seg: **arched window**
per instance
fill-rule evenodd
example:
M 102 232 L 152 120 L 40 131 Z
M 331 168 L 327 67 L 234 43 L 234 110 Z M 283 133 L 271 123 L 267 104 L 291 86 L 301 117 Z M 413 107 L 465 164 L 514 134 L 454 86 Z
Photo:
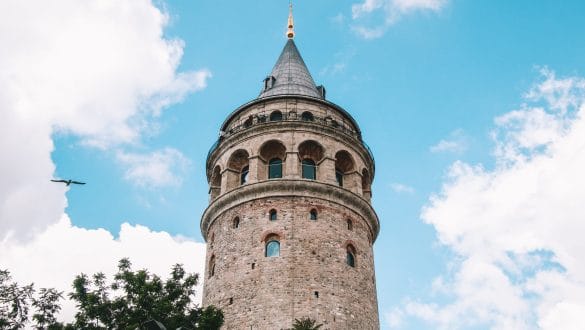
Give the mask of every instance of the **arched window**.
M 215 274 L 215 256 L 213 256 L 210 258 L 209 267 L 208 276 L 211 277 L 213 277 Z
M 273 210 L 270 210 L 269 215 L 269 220 L 272 221 L 276 221 L 277 219 L 277 211 L 275 209 L 271 209 Z
M 247 151 L 243 149 L 239 149 L 232 154 L 228 160 L 227 167 L 231 170 L 226 172 L 228 190 L 234 189 L 234 188 L 247 182 L 247 177 L 249 166 L 249 155 Z
M 277 178 L 282 178 L 282 160 L 278 158 L 274 158 L 269 161 L 268 179 L 272 179 Z
M 316 180 L 316 166 L 314 161 L 310 159 L 304 159 L 302 162 L 302 177 L 305 179 Z
M 280 254 L 280 243 L 276 237 L 272 238 L 271 238 L 266 242 L 265 249 L 265 257 L 278 257 Z
M 310 220 L 315 220 L 313 221 L 317 220 L 317 211 L 314 209 L 313 208 L 310 212 Z
M 301 120 L 306 121 L 314 121 L 314 117 L 312 113 L 307 111 L 305 112 L 303 112 L 301 116 Z
M 343 186 L 343 179 L 344 173 L 338 168 L 335 169 L 336 180 L 339 186 Z
M 283 117 L 281 112 L 279 111 L 275 111 L 271 113 L 269 118 L 271 122 L 272 121 L 282 121 Z
M 240 184 L 242 185 L 248 182 L 249 166 L 244 166 L 241 171 L 240 176 Z
M 335 164 L 336 178 L 338 185 L 343 187 L 348 186 L 345 188 L 353 188 L 353 181 L 344 182 L 346 178 L 346 176 L 350 174 L 354 169 L 354 162 L 352 156 L 346 150 L 341 150 L 336 153 L 335 158 L 336 159 Z
M 346 249 L 346 263 L 351 267 L 355 267 L 356 262 L 355 258 L 356 252 L 355 254 L 355 249 L 352 245 L 348 245 Z
M 349 230 L 353 230 L 353 223 L 351 219 L 348 219 L 347 222 L 347 229 Z
M 248 127 L 252 126 L 253 122 L 253 117 L 251 116 L 250 115 L 248 119 L 244 121 L 244 125 L 243 123 L 244 128 L 248 128 Z
M 234 218 L 233 223 L 233 228 L 235 229 L 239 228 L 240 221 L 239 217 L 235 217 L 237 218 Z

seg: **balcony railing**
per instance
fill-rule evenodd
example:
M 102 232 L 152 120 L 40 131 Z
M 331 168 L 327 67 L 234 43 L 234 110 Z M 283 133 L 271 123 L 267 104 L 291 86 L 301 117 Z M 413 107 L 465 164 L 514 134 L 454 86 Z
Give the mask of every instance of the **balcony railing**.
M 231 126 L 227 131 L 223 132 L 217 141 L 210 148 L 206 159 L 208 159 L 221 142 L 224 139 L 234 134 L 262 125 L 272 124 L 282 122 L 302 122 L 315 124 L 335 129 L 348 136 L 358 139 L 362 144 L 373 161 L 374 157 L 368 145 L 363 141 L 358 133 L 344 122 L 339 122 L 330 117 L 326 117 L 312 116 L 311 120 L 296 114 L 283 113 L 281 119 L 270 121 L 268 116 L 264 114 L 258 115 L 248 119 L 237 125 Z

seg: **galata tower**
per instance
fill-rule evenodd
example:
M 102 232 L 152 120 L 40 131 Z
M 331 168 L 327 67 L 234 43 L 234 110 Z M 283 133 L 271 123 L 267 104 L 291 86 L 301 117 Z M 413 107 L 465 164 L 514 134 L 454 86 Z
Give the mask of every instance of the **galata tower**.
M 222 309 L 225 317 L 224 329 L 289 329 L 296 319 L 308 317 L 323 325 L 322 329 L 379 329 L 373 253 L 373 245 L 379 232 L 379 220 L 371 204 L 371 188 L 375 167 L 373 156 L 362 139 L 360 128 L 350 114 L 341 107 L 327 100 L 324 86 L 316 86 L 295 44 L 292 11 L 292 6 L 288 21 L 287 42 L 271 73 L 265 78 L 258 97 L 234 110 L 222 124 L 219 139 L 209 152 L 206 164 L 210 195 L 210 202 L 201 219 L 201 232 L 207 243 L 206 265 L 203 296 L 203 306 L 214 305 Z

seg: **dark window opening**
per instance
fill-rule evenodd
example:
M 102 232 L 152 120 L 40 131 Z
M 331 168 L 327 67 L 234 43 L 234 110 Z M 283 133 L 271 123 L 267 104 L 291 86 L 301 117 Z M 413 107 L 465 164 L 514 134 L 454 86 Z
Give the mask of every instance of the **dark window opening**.
M 310 220 L 317 220 L 317 211 L 314 209 L 313 208 L 310 212 Z
M 240 221 L 239 217 L 236 217 L 233 221 L 233 228 L 235 229 L 239 228 Z
M 307 111 L 308 112 L 303 112 L 301 115 L 301 120 L 306 121 L 314 121 L 314 117 L 312 113 Z
M 229 298 L 229 305 L 232 305 L 233 303 L 233 298 Z
M 343 186 L 343 178 L 344 174 L 340 169 L 336 168 L 335 171 L 336 180 L 339 186 Z
M 271 211 L 270 209 L 269 216 L 269 220 L 272 221 L 276 221 L 277 219 L 277 211 L 273 209 Z
M 244 128 L 248 128 L 248 127 L 252 126 L 253 122 L 252 116 L 250 116 L 244 123 L 244 125 L 243 123 Z
M 353 224 L 352 220 L 348 219 L 347 222 L 347 229 L 349 230 L 353 230 Z
M 240 184 L 242 185 L 248 182 L 249 168 L 249 166 L 244 166 L 241 171 L 240 178 Z
M 351 267 L 355 267 L 355 250 L 351 245 L 347 247 L 346 254 L 346 263 Z
M 274 158 L 269 161 L 269 179 L 280 178 L 282 178 L 282 160 L 278 158 Z
M 318 291 L 314 291 L 314 294 L 315 298 L 319 298 L 319 292 Z
M 251 266 L 252 269 L 255 269 L 255 263 L 252 263 Z
M 316 180 L 316 166 L 314 161 L 310 159 L 304 159 L 302 162 L 302 177 L 305 179 Z
M 269 118 L 271 122 L 272 121 L 281 121 L 283 120 L 283 116 L 281 112 L 279 111 L 275 111 L 271 113 Z

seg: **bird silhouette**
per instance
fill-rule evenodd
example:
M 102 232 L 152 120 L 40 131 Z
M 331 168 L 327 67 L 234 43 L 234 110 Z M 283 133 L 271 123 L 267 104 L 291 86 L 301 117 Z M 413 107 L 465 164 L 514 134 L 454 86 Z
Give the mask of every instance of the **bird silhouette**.
M 71 180 L 72 179 L 68 180 L 50 180 L 53 182 L 57 182 L 64 183 L 67 185 L 65 186 L 70 186 L 72 184 L 84 185 L 87 183 Z

